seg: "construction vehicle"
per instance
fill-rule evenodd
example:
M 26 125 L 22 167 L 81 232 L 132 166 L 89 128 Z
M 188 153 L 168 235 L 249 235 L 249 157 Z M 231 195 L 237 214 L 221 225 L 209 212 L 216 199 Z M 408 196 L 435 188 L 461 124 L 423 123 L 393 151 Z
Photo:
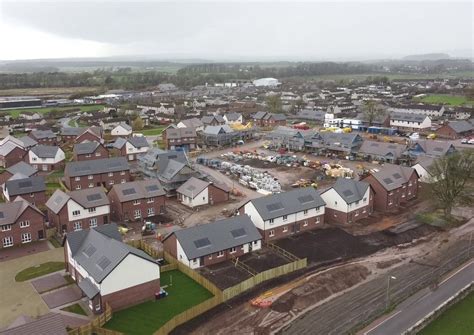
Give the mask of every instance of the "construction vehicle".
M 142 227 L 142 235 L 151 235 L 155 234 L 156 224 L 149 221 L 145 221 Z
M 344 127 L 346 128 L 343 128 L 343 132 L 346 133 L 351 133 L 352 132 L 352 128 L 348 127 Z
M 431 134 L 427 135 L 427 139 L 432 139 L 432 140 L 436 139 L 437 135 L 434 133 L 429 133 Z

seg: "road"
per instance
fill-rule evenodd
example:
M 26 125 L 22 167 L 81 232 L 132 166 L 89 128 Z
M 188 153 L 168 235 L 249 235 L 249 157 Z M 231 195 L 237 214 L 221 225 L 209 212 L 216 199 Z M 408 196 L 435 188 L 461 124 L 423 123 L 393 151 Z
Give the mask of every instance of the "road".
M 401 334 L 412 327 L 421 320 L 441 305 L 451 297 L 468 285 L 474 282 L 474 261 L 470 261 L 443 280 L 435 291 L 422 292 L 425 294 L 417 295 L 403 303 L 392 313 L 384 319 L 375 323 L 375 325 L 369 326 L 367 330 L 362 334 L 372 335 Z

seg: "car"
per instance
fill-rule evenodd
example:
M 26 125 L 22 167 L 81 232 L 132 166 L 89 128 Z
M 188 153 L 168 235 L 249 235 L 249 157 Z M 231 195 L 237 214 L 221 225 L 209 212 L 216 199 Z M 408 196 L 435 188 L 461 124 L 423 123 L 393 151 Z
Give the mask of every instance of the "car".
M 467 144 L 474 145 L 474 138 L 471 139 L 467 142 Z
M 468 144 L 469 140 L 468 138 L 464 138 L 461 140 L 461 144 Z

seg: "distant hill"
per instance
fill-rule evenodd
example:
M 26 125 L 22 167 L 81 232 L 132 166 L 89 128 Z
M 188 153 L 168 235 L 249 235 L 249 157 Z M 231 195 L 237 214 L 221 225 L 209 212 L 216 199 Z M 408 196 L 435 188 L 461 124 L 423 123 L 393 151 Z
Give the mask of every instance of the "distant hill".
M 450 55 L 449 54 L 441 53 L 430 53 L 428 54 L 410 55 L 402 58 L 402 60 L 413 61 L 436 60 L 441 60 L 450 59 Z

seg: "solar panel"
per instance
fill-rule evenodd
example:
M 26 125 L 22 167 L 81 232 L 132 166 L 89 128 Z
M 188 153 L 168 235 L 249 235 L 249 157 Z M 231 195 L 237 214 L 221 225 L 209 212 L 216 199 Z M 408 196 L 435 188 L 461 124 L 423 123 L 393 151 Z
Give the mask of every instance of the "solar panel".
M 102 198 L 100 194 L 98 193 L 94 193 L 96 194 L 87 195 L 87 200 L 93 202 L 91 201 L 96 201 L 101 199 Z
M 88 257 L 90 257 L 95 253 L 96 249 L 93 245 L 89 244 L 88 247 L 82 252 Z
M 4 217 L 4 213 L 2 212 L 0 212 L 0 219 L 3 219 Z
M 354 195 L 354 193 L 350 190 L 344 190 L 343 193 L 343 195 L 348 197 Z
M 168 169 L 168 173 L 172 174 L 177 170 L 174 169 L 170 169 L 172 168 Z
M 388 184 L 388 185 L 393 183 L 393 180 L 390 178 L 386 178 L 382 180 L 387 184 Z
M 270 212 L 279 210 L 284 208 L 283 204 L 280 202 L 276 203 L 274 203 L 272 204 L 266 205 L 267 210 L 270 211 Z
M 145 187 L 148 193 L 149 192 L 158 191 L 159 189 L 160 188 L 156 185 L 150 185 Z
M 19 182 L 19 188 L 23 188 L 32 187 L 32 182 L 30 181 L 22 181 L 24 182 Z
M 194 243 L 197 249 L 198 248 L 203 248 L 211 245 L 211 243 L 209 239 L 207 238 L 204 238 L 196 240 L 195 239 Z
M 136 194 L 136 190 L 133 188 L 127 188 L 129 189 L 125 189 L 122 191 L 123 195 L 127 195 L 125 196 L 129 195 Z
M 105 268 L 111 264 L 111 262 L 107 257 L 103 256 L 99 259 L 97 265 L 100 269 L 105 270 Z
M 234 238 L 238 238 L 242 237 L 246 235 L 246 232 L 244 228 L 238 228 L 240 229 L 231 230 L 231 234 Z
M 307 203 L 313 201 L 314 201 L 314 197 L 311 195 L 305 195 L 297 198 L 299 202 L 303 204 L 303 203 Z
M 91 171 L 90 167 L 88 166 L 76 166 L 75 169 L 76 172 L 80 172 Z
M 395 179 L 400 179 L 403 177 L 398 173 L 394 173 L 393 176 Z
M 54 203 L 58 205 L 62 202 L 63 198 L 62 196 L 58 196 L 54 199 Z
M 190 191 L 192 191 L 196 189 L 197 188 L 193 185 L 190 185 L 186 188 Z

